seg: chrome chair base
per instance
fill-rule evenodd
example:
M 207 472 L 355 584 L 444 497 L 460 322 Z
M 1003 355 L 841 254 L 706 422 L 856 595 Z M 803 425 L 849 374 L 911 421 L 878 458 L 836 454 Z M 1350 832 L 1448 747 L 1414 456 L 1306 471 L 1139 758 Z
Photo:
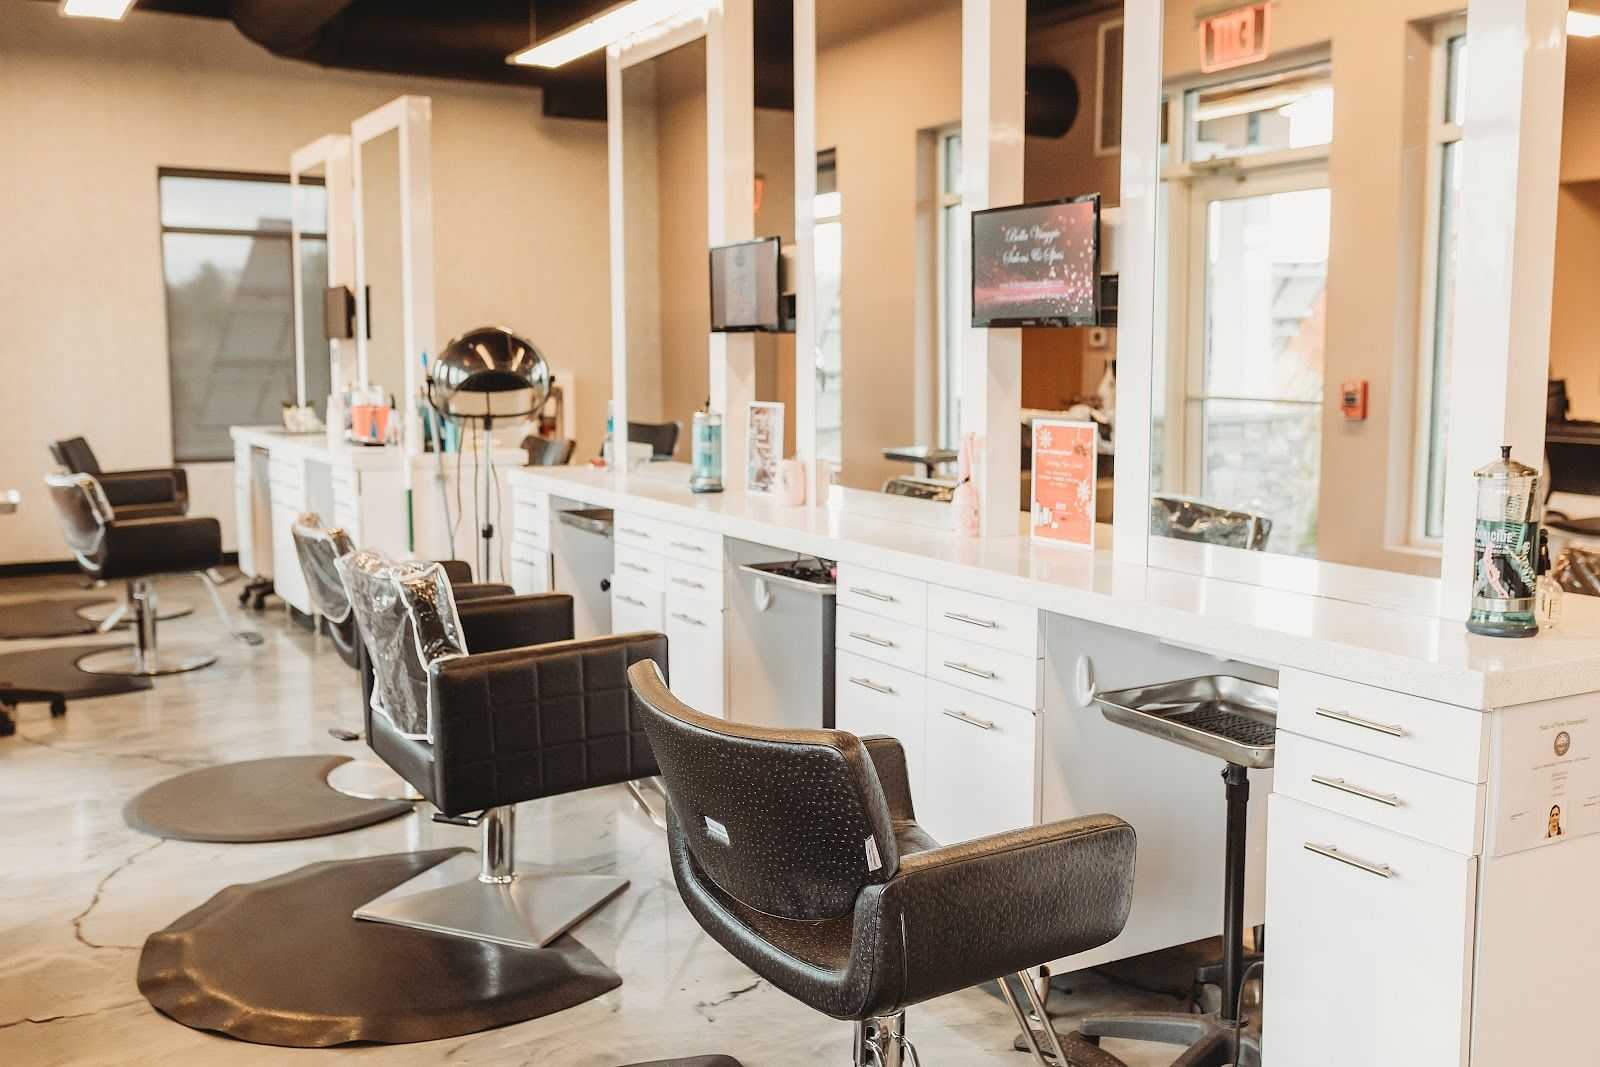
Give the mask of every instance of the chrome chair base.
M 613 876 L 514 874 L 507 883 L 483 880 L 477 855 L 460 855 L 423 873 L 354 911 L 356 919 L 380 922 L 516 947 L 541 948 L 568 931 L 629 886 L 628 880 Z
M 901 1012 L 893 1015 L 857 1022 L 855 1028 L 853 1067 L 921 1067 L 919 1057 L 914 1046 L 905 1036 L 905 1015 Z
M 121 646 L 90 654 L 77 662 L 78 669 L 91 674 L 123 676 L 158 677 L 194 671 L 213 664 L 217 658 L 215 654 L 204 652 L 174 655 L 171 650 L 141 650 L 136 646 Z
M 374 760 L 351 760 L 333 769 L 327 776 L 327 784 L 337 792 L 361 799 L 419 801 L 423 799 L 420 793 L 403 778 L 381 762 Z

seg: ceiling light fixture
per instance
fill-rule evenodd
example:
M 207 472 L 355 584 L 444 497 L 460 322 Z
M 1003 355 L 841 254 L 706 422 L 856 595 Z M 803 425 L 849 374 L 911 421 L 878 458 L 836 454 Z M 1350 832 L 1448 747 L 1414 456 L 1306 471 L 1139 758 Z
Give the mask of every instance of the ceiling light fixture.
M 1569 36 L 1584 38 L 1589 38 L 1600 36 L 1600 14 L 1577 11 L 1569 11 L 1567 15 L 1566 28 Z
M 122 20 L 133 5 L 134 0 L 61 0 L 59 11 L 62 16 L 88 18 L 116 21 Z
M 676 16 L 697 16 L 705 10 L 708 0 L 630 0 L 607 9 L 599 15 L 508 57 L 508 62 L 518 65 L 555 68 L 655 27 L 660 23 Z

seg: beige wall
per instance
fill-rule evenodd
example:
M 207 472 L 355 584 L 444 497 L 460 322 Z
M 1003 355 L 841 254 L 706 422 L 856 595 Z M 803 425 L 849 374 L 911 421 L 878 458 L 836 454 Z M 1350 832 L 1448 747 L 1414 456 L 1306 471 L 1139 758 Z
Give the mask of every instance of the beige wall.
M 1462 0 L 1278 0 L 1273 6 L 1273 54 L 1331 45 L 1335 94 L 1334 141 L 1329 161 L 1332 228 L 1326 301 L 1327 323 L 1318 553 L 1325 561 L 1437 574 L 1438 559 L 1396 549 L 1408 523 L 1418 339 L 1417 313 L 1427 160 L 1425 115 L 1429 53 L 1426 36 L 1411 25 L 1464 9 Z M 1167 78 L 1196 74 L 1199 63 L 1195 13 L 1214 10 L 1214 4 L 1168 0 L 1164 47 Z M 1370 417 L 1364 422 L 1345 422 L 1338 409 L 1340 382 L 1366 378 L 1370 383 Z
M 1566 379 L 1574 419 L 1600 420 L 1600 302 L 1594 298 L 1600 273 L 1600 120 L 1600 39 L 1570 38 L 1568 43 L 1560 191 L 1558 201 L 1556 256 L 1550 344 L 1551 378 Z
M 926 224 L 918 216 L 919 132 L 958 122 L 961 114 L 961 15 L 959 5 L 940 0 L 927 4 L 928 12 L 820 48 L 817 63 L 817 146 L 837 150 L 843 229 L 843 461 L 842 482 L 859 488 L 878 489 L 887 477 L 906 472 L 906 466 L 883 461 L 881 448 L 918 442 L 917 397 L 929 398 L 937 359 L 925 347 L 934 336 L 925 300 L 919 302 L 918 244 Z M 829 40 L 830 29 L 819 22 L 818 39 Z
M 0 520 L 0 562 L 64 558 L 66 553 L 41 488 L 48 439 L 82 432 L 110 467 L 157 466 L 171 462 L 166 329 L 155 177 L 160 166 L 285 172 L 290 152 L 405 91 L 432 96 L 438 339 L 482 323 L 503 323 L 534 338 L 557 368 L 575 374 L 586 450 L 596 450 L 610 392 L 604 124 L 542 119 L 537 92 L 328 71 L 272 58 L 220 21 L 133 12 L 121 25 L 59 18 L 53 4 L 14 2 L 0 19 L 0 221 L 7 254 L 0 256 L 0 367 L 7 426 L 0 438 L 0 485 L 25 491 L 23 512 Z M 216 515 L 232 530 L 231 464 L 207 464 L 191 471 L 195 513 Z

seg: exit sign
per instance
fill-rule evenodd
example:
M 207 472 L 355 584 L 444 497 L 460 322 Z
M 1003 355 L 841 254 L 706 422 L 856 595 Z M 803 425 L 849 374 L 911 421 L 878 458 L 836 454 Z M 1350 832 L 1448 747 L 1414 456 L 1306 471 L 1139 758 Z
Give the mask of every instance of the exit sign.
M 1271 3 L 1263 2 L 1204 18 L 1200 25 L 1201 71 L 1208 73 L 1240 67 L 1264 60 L 1269 54 Z

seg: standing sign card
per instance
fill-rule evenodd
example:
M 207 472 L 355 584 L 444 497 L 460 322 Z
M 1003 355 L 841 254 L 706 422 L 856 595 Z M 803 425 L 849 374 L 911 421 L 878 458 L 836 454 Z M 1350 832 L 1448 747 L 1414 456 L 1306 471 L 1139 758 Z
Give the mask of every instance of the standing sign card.
M 749 406 L 747 432 L 747 459 L 746 490 L 755 493 L 777 493 L 780 488 L 780 474 L 784 437 L 784 404 L 768 402 L 751 402 Z
M 1098 428 L 1093 422 L 1035 419 L 1032 426 L 1032 452 L 1031 535 L 1034 540 L 1093 549 L 1094 545 Z

